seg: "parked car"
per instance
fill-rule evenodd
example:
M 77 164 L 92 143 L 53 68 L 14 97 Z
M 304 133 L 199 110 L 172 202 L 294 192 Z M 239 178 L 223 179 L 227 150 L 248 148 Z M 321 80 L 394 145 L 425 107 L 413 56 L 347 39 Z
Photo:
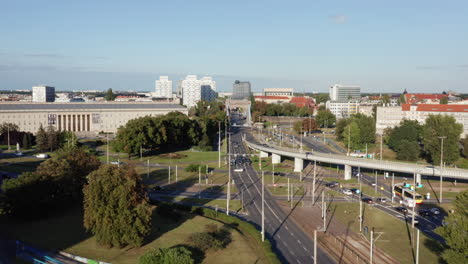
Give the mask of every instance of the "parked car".
M 116 165 L 120 165 L 124 163 L 120 161 L 111 161 L 110 164 Z
M 431 213 L 435 215 L 439 215 L 440 213 L 440 212 L 439 208 L 433 207 L 435 208 L 431 208 L 430 211 Z
M 25 155 L 21 152 L 15 152 L 14 154 L 17 156 L 22 156 Z
M 343 193 L 346 195 L 352 195 L 353 193 L 351 190 L 347 189 L 343 190 Z
M 420 213 L 418 214 L 424 217 L 428 217 L 431 216 L 431 211 L 428 209 L 420 209 L 418 213 Z
M 387 198 L 381 197 L 379 198 L 378 199 L 377 197 L 376 202 L 381 203 L 386 203 L 387 202 Z
M 45 153 L 39 153 L 41 154 L 37 154 L 36 157 L 37 158 L 45 159 L 49 158 L 49 155 Z
M 242 168 L 237 168 L 233 170 L 236 172 L 242 172 L 245 170 Z
M 395 210 L 402 213 L 406 213 L 404 214 L 408 213 L 408 209 L 405 207 L 399 206 L 401 207 L 395 207 Z
M 363 198 L 362 201 L 369 204 L 373 204 L 374 203 L 372 199 L 370 198 Z

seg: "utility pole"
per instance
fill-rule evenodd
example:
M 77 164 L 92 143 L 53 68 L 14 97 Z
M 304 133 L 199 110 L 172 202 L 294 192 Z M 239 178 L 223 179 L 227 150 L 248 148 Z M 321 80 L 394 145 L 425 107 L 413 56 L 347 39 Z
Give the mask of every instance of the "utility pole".
M 264 188 L 265 190 L 264 183 L 264 171 L 262 171 L 262 208 L 261 206 L 262 210 L 262 243 L 265 239 L 265 223 L 264 206 L 264 202 L 265 204 L 264 197 Z
M 323 213 L 324 217 L 323 218 L 323 231 L 326 232 L 326 218 L 327 210 L 327 206 L 326 202 L 324 202 Z
M 272 160 L 272 172 L 273 170 L 272 177 L 272 183 L 274 186 L 275 182 L 275 175 L 274 164 Z
M 175 181 L 177 184 L 178 180 L 178 165 L 176 165 L 175 177 Z
M 375 171 L 375 193 L 377 193 L 377 171 Z
M 443 185 L 443 166 L 443 142 L 445 138 L 448 138 L 445 136 L 440 136 L 437 138 L 441 139 L 441 151 L 440 168 L 440 188 L 439 203 L 442 203 Z
M 220 133 L 221 125 L 221 121 L 218 121 L 219 129 L 218 135 L 219 133 L 218 141 L 218 149 L 219 157 L 218 166 L 220 169 L 221 165 L 221 131 Z
M 324 210 L 323 210 L 325 202 L 324 199 L 324 192 L 323 190 L 321 194 L 322 198 L 322 218 L 324 218 Z
M 415 209 L 416 201 L 413 200 L 412 205 L 412 228 L 414 231 L 415 223 Z M 414 232 L 413 235 L 412 240 L 413 242 L 414 236 Z
M 373 229 L 371 230 L 371 234 L 370 249 L 370 264 L 374 263 L 373 262 Z
M 391 199 L 392 199 L 391 201 L 393 204 L 394 200 L 394 195 L 395 197 L 394 190 L 394 173 L 392 173 L 392 184 L 391 189 L 392 187 L 391 191 L 392 195 Z
M 230 141 L 231 137 L 229 133 L 228 136 L 228 154 L 229 158 L 228 173 L 228 190 L 226 202 L 226 214 L 229 215 L 230 202 L 231 190 L 230 185 L 231 187 L 231 155 L 231 146 Z
M 199 174 L 199 185 L 201 185 L 201 164 L 198 168 Z
M 301 126 L 300 142 L 300 151 L 302 154 L 303 150 L 303 145 L 302 138 L 303 130 Z
M 142 161 L 142 147 L 140 144 L 140 161 Z
M 347 154 L 349 157 L 350 153 L 350 143 L 351 139 L 350 134 L 350 124 L 348 127 L 348 150 Z
M 317 230 L 314 230 L 314 264 L 317 264 Z
M 418 264 L 419 262 L 419 244 L 420 232 L 418 228 L 417 233 L 416 248 L 416 255 L 415 264 Z
M 313 205 L 315 205 L 315 191 L 316 185 L 315 187 L 316 181 L 316 168 L 317 162 L 318 161 L 314 160 L 314 165 L 313 178 L 312 193 Z
M 290 201 L 290 180 L 288 177 L 288 193 L 287 198 L 288 196 L 288 201 Z
M 359 229 L 362 234 L 363 219 L 362 212 L 362 199 L 360 199 L 359 206 L 360 204 L 359 215 L 359 228 L 361 229 Z

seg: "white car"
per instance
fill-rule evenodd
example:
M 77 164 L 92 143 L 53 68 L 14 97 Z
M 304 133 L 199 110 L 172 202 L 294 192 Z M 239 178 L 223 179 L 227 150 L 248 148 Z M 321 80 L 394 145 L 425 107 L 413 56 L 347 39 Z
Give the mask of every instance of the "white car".
M 37 158 L 45 159 L 49 158 L 49 155 L 45 153 L 39 153 L 41 154 L 37 154 L 36 157 Z
M 343 193 L 346 195 L 352 195 L 353 193 L 351 190 L 347 189 L 343 190 Z
M 17 156 L 22 156 L 25 155 L 21 152 L 15 152 L 14 154 Z
M 236 172 L 242 172 L 245 170 L 242 168 L 237 168 L 233 170 Z
M 111 161 L 110 164 L 117 165 L 123 164 L 123 162 L 117 161 Z

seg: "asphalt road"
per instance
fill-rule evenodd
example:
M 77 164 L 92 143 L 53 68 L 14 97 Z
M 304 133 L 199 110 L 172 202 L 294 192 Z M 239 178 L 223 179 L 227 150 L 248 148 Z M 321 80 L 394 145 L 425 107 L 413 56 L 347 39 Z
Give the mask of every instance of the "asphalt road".
M 289 217 L 277 204 L 275 200 L 266 189 L 265 191 L 265 221 L 266 237 L 269 238 L 283 263 L 312 263 L 313 259 L 313 242 Z M 245 206 L 249 214 L 248 219 L 261 227 L 261 211 L 262 207 L 261 200 L 261 187 L 262 189 L 261 178 L 250 164 L 243 163 L 242 165 L 237 165 L 237 168 L 243 168 L 244 172 L 232 172 L 232 177 L 238 189 L 244 193 L 244 200 Z M 231 152 L 234 154 L 242 154 L 247 153 L 242 143 L 240 128 L 234 128 L 233 134 L 231 138 Z M 317 263 L 335 263 L 325 252 L 318 248 L 317 251 Z

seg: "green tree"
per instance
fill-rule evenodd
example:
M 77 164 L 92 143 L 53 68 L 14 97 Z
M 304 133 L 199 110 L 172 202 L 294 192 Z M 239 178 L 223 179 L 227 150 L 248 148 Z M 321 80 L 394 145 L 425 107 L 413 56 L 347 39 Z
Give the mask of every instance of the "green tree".
M 350 147 L 350 151 L 352 151 L 356 149 L 360 149 L 362 145 L 360 143 L 360 133 L 361 129 L 357 123 L 353 121 L 344 128 L 343 135 L 344 142 L 347 148 L 348 146 L 348 142 Z
M 8 131 L 10 132 L 19 131 L 19 128 L 17 124 L 4 122 L 1 124 L 0 125 L 0 135 L 5 134 L 3 133 L 8 133 Z
M 389 145 L 389 147 L 395 151 L 397 151 L 399 145 L 402 140 L 405 140 L 411 142 L 418 142 L 421 140 L 423 127 L 417 121 L 413 120 L 404 120 L 400 122 L 400 125 L 392 129 L 388 136 L 389 136 L 387 144 Z
M 96 241 L 100 244 L 109 246 L 120 247 L 125 245 L 136 246 L 141 246 L 145 237 L 149 234 L 151 227 L 151 208 L 148 203 L 146 196 L 146 192 L 139 176 L 133 168 L 125 166 L 118 167 L 113 165 L 102 165 L 99 169 L 93 172 L 88 175 L 88 182 L 83 189 L 84 197 L 84 227 L 95 235 Z
M 106 101 L 114 101 L 116 97 L 116 96 L 113 92 L 112 88 L 109 88 L 106 93 L 105 98 Z
M 317 96 L 315 98 L 316 104 L 324 103 L 330 100 L 329 94 L 327 93 L 320 93 L 322 94 L 317 94 Z
M 448 263 L 465 263 L 468 258 L 468 206 L 467 208 L 468 200 L 468 190 L 466 190 L 459 194 L 453 202 L 454 208 L 454 213 L 447 215 L 444 220 L 446 224 L 436 229 L 436 233 L 440 234 L 445 240 L 445 245 L 444 250 L 441 256 Z
M 448 104 L 448 97 L 446 96 L 441 98 L 439 103 L 442 104 Z
M 192 257 L 192 253 L 187 248 L 180 246 L 180 247 L 152 249 L 148 251 L 139 258 L 139 264 L 193 264 L 194 260 Z
M 399 104 L 402 105 L 400 104 L 405 104 L 406 103 L 406 99 L 404 94 L 400 94 L 398 101 Z
M 38 150 L 42 152 L 46 151 L 48 148 L 48 142 L 47 135 L 42 125 L 43 124 L 41 124 L 36 136 L 36 141 Z
M 467 135 L 464 140 L 463 143 L 464 151 L 463 153 L 466 159 L 467 158 L 468 160 L 468 135 Z
M 351 121 L 351 119 L 339 119 L 337 123 L 335 128 L 335 132 L 337 140 L 339 141 L 343 141 L 344 136 L 343 134 L 345 130 L 345 128 Z
M 22 144 L 23 149 L 31 149 L 31 144 L 30 140 L 31 138 L 29 133 L 26 133 L 23 135 Z
M 328 110 L 319 110 L 316 116 L 316 120 L 319 126 L 322 127 L 332 127 L 335 122 L 336 122 L 336 119 L 335 115 Z
M 46 133 L 47 141 L 47 148 L 51 151 L 58 149 L 59 145 L 59 137 L 58 132 L 56 132 L 53 126 L 49 126 Z
M 423 139 L 425 150 L 433 164 L 437 164 L 440 162 L 441 140 L 439 137 L 446 137 L 443 141 L 443 161 L 450 164 L 456 161 L 460 156 L 459 146 L 460 136 L 463 131 L 463 125 L 456 122 L 454 117 L 446 115 L 429 115 L 425 122 L 423 129 Z
M 359 144 L 362 144 L 360 145 L 375 143 L 375 139 L 376 127 L 375 120 L 371 117 L 364 115 L 360 114 L 356 114 L 351 117 L 351 119 L 355 121 L 357 124 L 360 130 Z
M 418 143 L 414 141 L 402 140 L 401 140 L 397 148 L 397 159 L 401 160 L 412 161 L 416 161 L 419 156 L 420 152 L 420 148 Z

